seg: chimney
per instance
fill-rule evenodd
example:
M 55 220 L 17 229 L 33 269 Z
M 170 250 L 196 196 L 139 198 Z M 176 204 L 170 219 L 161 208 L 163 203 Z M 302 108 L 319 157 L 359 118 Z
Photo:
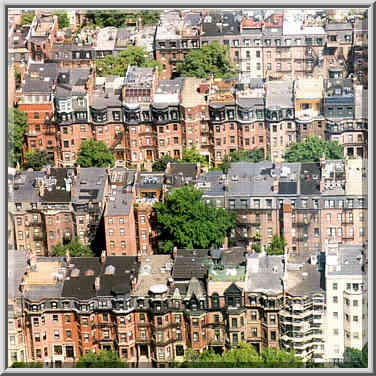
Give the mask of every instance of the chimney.
M 104 249 L 101 253 L 100 263 L 101 262 L 103 265 L 106 261 L 106 252 Z
M 71 259 L 69 249 L 67 249 L 66 252 L 66 261 L 68 267 L 70 264 Z
M 173 249 L 173 258 L 175 259 L 177 256 L 177 249 L 176 245 Z
M 224 238 L 223 247 L 224 249 L 228 249 L 228 238 L 226 235 Z
M 171 276 L 168 280 L 168 286 L 172 289 L 174 289 L 174 281 L 172 277 Z
M 324 180 L 322 178 L 320 181 L 320 191 L 321 193 L 324 192 L 325 186 Z
M 326 161 L 325 154 L 324 152 L 320 158 L 320 167 L 323 168 L 325 167 Z
M 247 247 L 247 250 L 248 256 L 252 254 L 253 253 L 252 248 L 252 243 L 250 240 Z
M 42 180 L 39 186 L 39 193 L 40 197 L 43 197 L 44 195 L 44 183 Z
M 37 262 L 36 261 L 36 254 L 33 252 L 32 252 L 29 260 L 30 264 L 30 267 L 31 271 L 36 271 Z
M 137 282 L 136 278 L 133 278 L 131 281 L 131 289 L 133 293 L 136 289 L 136 282 Z
M 137 262 L 140 263 L 141 263 L 141 259 L 142 257 L 141 253 L 138 253 L 137 256 Z
M 100 277 L 96 277 L 95 280 L 95 290 L 98 291 L 100 290 Z
M 278 193 L 279 187 L 278 189 L 279 185 L 279 177 L 275 177 L 274 181 L 273 182 L 273 191 L 274 193 Z

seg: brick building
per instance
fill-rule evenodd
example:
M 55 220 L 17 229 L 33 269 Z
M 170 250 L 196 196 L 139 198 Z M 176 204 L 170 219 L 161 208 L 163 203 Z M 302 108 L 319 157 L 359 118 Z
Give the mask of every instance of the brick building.
M 50 168 L 44 171 L 31 171 L 17 172 L 10 180 L 9 188 L 10 190 L 8 211 L 14 232 L 16 249 L 23 250 L 33 250 L 38 256 L 50 255 L 53 245 L 69 242 L 74 236 L 78 236 L 81 242 L 85 244 L 91 244 L 95 238 L 104 209 L 105 197 L 108 184 L 105 169 L 97 168 L 78 169 Z
M 106 247 L 108 256 L 118 256 L 122 255 L 133 256 L 137 256 L 135 205 L 135 187 L 136 171 L 132 170 L 127 170 L 123 168 L 116 168 L 111 170 L 111 174 L 109 177 L 111 187 L 107 198 L 104 216 L 104 223 L 106 242 Z

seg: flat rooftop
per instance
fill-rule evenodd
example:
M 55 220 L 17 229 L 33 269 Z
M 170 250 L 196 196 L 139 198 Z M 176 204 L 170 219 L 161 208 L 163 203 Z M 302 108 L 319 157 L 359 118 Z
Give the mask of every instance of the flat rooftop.
M 202 80 L 198 78 L 188 77 L 186 78 L 185 79 L 184 84 L 181 95 L 181 105 L 184 106 L 188 107 L 200 105 L 205 105 L 206 103 L 205 99 L 205 95 L 198 92 L 199 87 Z
M 284 266 L 282 262 L 284 256 L 277 256 L 261 254 L 255 254 L 247 257 L 247 273 L 245 279 L 245 292 L 262 292 L 276 294 L 282 292 L 282 288 L 283 268 Z
M 142 256 L 141 261 L 136 289 L 134 294 L 137 296 L 147 296 L 148 292 L 152 286 L 161 284 L 167 286 L 167 282 L 171 275 L 171 271 L 173 263 L 172 258 L 168 255 L 152 255 L 150 256 Z

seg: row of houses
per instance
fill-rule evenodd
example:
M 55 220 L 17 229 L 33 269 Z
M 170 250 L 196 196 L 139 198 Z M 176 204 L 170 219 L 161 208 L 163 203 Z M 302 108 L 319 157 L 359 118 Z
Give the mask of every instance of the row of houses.
M 242 247 L 210 250 L 174 250 L 173 255 L 123 256 L 107 256 L 104 250 L 101 257 L 85 258 L 70 257 L 69 252 L 63 257 L 38 257 L 33 253 L 9 251 L 9 260 L 14 260 L 14 278 L 9 280 L 14 292 L 8 304 L 12 309 L 9 318 L 9 361 L 39 361 L 50 367 L 70 367 L 85 353 L 111 349 L 133 367 L 167 367 L 174 361 L 182 361 L 187 347 L 201 352 L 207 348 L 219 353 L 245 342 L 250 343 L 259 351 L 271 347 L 293 350 L 303 361 L 342 363 L 344 348 L 349 347 L 361 349 L 368 340 L 368 318 L 367 285 L 364 272 L 364 248 L 360 245 L 348 246 L 330 242 L 315 257 L 302 254 L 298 258 L 287 252 L 282 256 L 272 256 L 264 253 L 256 254 Z
M 367 91 L 350 79 L 307 79 L 265 82 L 261 79 L 238 80 L 203 80 L 189 77 L 166 80 L 159 79 L 157 71 L 152 68 L 129 67 L 124 76 L 95 77 L 95 70 L 86 68 L 60 69 L 57 63 L 30 64 L 18 107 L 27 114 L 28 128 L 25 151 L 47 150 L 56 167 L 74 167 L 82 142 L 90 140 L 103 141 L 112 152 L 118 166 L 138 165 L 150 169 L 153 162 L 167 154 L 175 158 L 181 158 L 184 149 L 194 147 L 213 165 L 218 165 L 230 152 L 240 149 L 263 149 L 265 157 L 268 153 L 273 161 L 282 161 L 287 148 L 297 142 L 301 142 L 311 135 L 316 135 L 325 140 L 337 141 L 344 146 L 345 154 L 350 158 L 366 158 L 368 126 Z

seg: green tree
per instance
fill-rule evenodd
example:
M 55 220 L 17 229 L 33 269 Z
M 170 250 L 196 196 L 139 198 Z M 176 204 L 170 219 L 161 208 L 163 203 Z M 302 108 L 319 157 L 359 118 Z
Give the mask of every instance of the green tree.
M 141 17 L 142 21 L 142 25 L 157 25 L 159 21 L 161 12 L 156 10 L 144 10 L 140 12 L 136 10 L 129 10 L 125 11 L 117 10 L 116 11 L 99 10 L 90 12 L 87 16 L 87 21 L 89 25 L 102 27 L 113 26 L 118 28 L 123 26 L 128 19 L 134 21 L 140 17 Z
M 114 165 L 114 157 L 111 152 L 103 141 L 96 141 L 92 140 L 82 142 L 78 155 L 77 162 L 81 167 L 107 167 L 109 164 L 112 168 Z
M 36 171 L 40 171 L 41 169 L 47 165 L 53 165 L 53 159 L 51 159 L 47 152 L 43 150 L 41 151 L 38 150 L 34 152 L 30 152 L 26 153 L 26 155 L 24 163 L 24 168 L 31 168 Z
M 368 344 L 367 344 L 362 348 L 364 349 L 360 350 L 353 348 L 346 348 L 344 354 L 344 361 L 341 365 L 341 367 L 346 368 L 367 368 L 368 366 Z
M 174 246 L 181 248 L 203 248 L 218 247 L 222 245 L 226 234 L 235 225 L 235 216 L 222 208 L 217 208 L 202 201 L 203 192 L 192 187 L 185 186 L 173 190 L 166 198 L 165 203 L 157 202 L 154 207 L 157 216 L 157 220 L 162 229 L 160 238 L 163 244 L 161 249 L 165 252 L 171 251 Z
M 21 20 L 21 25 L 31 25 L 32 22 L 34 18 L 35 14 L 34 12 L 23 12 Z
M 153 163 L 152 168 L 153 171 L 165 171 L 168 163 L 175 163 L 180 161 L 176 159 L 171 157 L 169 154 L 167 154 L 163 156 L 155 162 Z
M 326 159 L 343 159 L 344 156 L 343 151 L 343 147 L 339 145 L 337 141 L 325 141 L 317 136 L 310 136 L 303 142 L 294 144 L 289 148 L 285 154 L 285 160 L 288 162 L 319 162 L 322 155 L 325 154 Z
M 362 350 L 362 364 L 364 368 L 368 368 L 368 343 L 366 343 Z
M 268 255 L 283 255 L 284 253 L 284 249 L 286 245 L 286 243 L 283 237 L 278 235 L 273 235 L 272 241 L 271 241 L 270 245 L 267 246 L 265 250 Z
M 185 76 L 201 78 L 209 78 L 209 74 L 213 74 L 214 78 L 227 78 L 234 75 L 234 66 L 229 56 L 228 48 L 214 40 L 214 42 L 207 44 L 200 48 L 190 50 L 183 62 L 177 64 L 177 74 L 180 76 Z
M 81 243 L 78 237 L 73 238 L 69 243 L 65 244 L 60 244 L 62 243 L 57 244 L 52 247 L 52 255 L 55 256 L 60 256 L 62 257 L 66 255 L 66 251 L 69 250 L 70 256 L 73 257 L 93 257 L 94 253 L 91 248 Z
M 117 353 L 111 351 L 103 350 L 98 353 L 89 352 L 88 354 L 83 355 L 75 365 L 75 368 L 128 368 L 128 364 L 120 359 Z
M 156 25 L 159 23 L 161 11 L 151 10 L 144 10 L 137 14 L 137 17 L 141 17 L 143 26 L 144 25 Z
M 207 167 L 208 163 L 206 157 L 198 152 L 195 147 L 191 147 L 193 148 L 185 149 L 184 148 L 183 153 L 181 162 L 186 163 L 200 163 L 201 167 Z
M 20 162 L 22 152 L 24 143 L 24 137 L 27 130 L 27 118 L 25 113 L 17 108 L 9 108 L 8 111 L 8 165 L 13 167 Z
M 282 350 L 278 350 L 274 348 L 266 348 L 261 354 L 262 362 L 264 368 L 301 368 L 305 366 L 302 361 L 296 358 L 294 352 L 289 352 Z
M 226 155 L 223 161 L 219 166 L 220 169 L 225 173 L 227 173 L 230 167 L 230 163 L 233 162 L 237 162 L 241 161 L 250 162 L 256 163 L 265 160 L 264 150 L 263 149 L 259 149 L 255 148 L 257 149 L 246 150 L 240 149 L 230 153 L 230 154 Z
M 12 368 L 42 368 L 44 367 L 42 362 L 14 362 L 11 367 Z
M 124 76 L 129 65 L 133 66 L 144 67 L 157 67 L 158 71 L 161 71 L 162 64 L 158 61 L 154 60 L 150 60 L 146 51 L 143 47 L 134 46 L 130 46 L 125 50 L 121 51 L 117 57 L 110 55 L 105 56 L 103 59 L 96 59 L 96 68 L 97 76 L 119 75 Z
M 179 367 L 206 368 L 212 367 L 217 368 L 303 368 L 304 366 L 301 360 L 297 358 L 293 352 L 288 352 L 284 350 L 277 350 L 273 348 L 266 348 L 260 355 L 253 346 L 254 345 L 243 342 L 236 348 L 226 351 L 221 355 L 217 354 L 210 350 L 205 350 L 201 353 L 191 349 L 187 349 L 185 353 L 184 361 Z
M 69 27 L 70 24 L 69 19 L 67 13 L 63 11 L 60 11 L 55 13 L 56 16 L 57 14 L 58 20 L 58 25 L 59 29 L 63 29 L 64 28 Z

